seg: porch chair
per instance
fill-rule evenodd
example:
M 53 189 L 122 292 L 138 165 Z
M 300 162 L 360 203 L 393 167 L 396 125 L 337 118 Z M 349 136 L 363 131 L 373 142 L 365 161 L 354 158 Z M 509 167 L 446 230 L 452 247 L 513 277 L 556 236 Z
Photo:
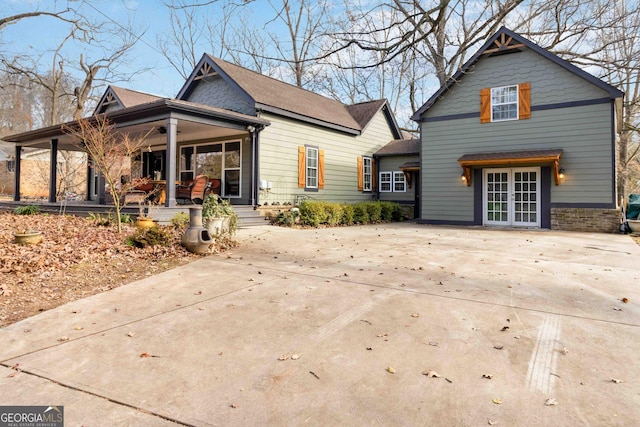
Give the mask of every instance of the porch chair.
M 181 200 L 189 200 L 193 204 L 202 204 L 205 196 L 205 192 L 208 186 L 208 177 L 205 175 L 197 175 L 194 180 L 185 182 L 185 185 L 180 185 L 176 186 L 176 201 Z

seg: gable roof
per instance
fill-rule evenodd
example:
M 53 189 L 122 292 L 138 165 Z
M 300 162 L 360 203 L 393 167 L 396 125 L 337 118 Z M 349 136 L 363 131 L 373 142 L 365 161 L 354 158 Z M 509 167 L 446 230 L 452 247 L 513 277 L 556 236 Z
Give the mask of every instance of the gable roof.
M 261 74 L 212 56 L 205 53 L 200 61 L 177 95 L 177 99 L 186 99 L 195 88 L 198 81 L 217 74 L 244 97 L 256 110 L 268 112 L 357 135 L 364 129 L 379 110 L 386 104 L 386 100 L 382 100 L 347 106 L 335 100 Z M 400 131 L 392 115 L 387 111 L 391 126 L 398 135 Z
M 495 54 L 505 53 L 509 47 L 509 43 L 512 43 L 518 47 L 525 47 L 558 65 L 570 72 L 605 91 L 609 94 L 610 99 L 617 99 L 623 97 L 623 92 L 554 54 L 553 54 L 517 33 L 506 28 L 502 27 L 490 38 L 486 42 L 448 81 L 439 88 L 429 100 L 413 114 L 412 120 L 419 121 L 421 115 L 425 112 L 432 106 L 452 87 L 482 58 L 484 54 L 497 53 Z M 507 45 L 501 44 L 499 38 L 508 41 Z M 500 47 L 496 49 L 492 48 L 494 43 Z
M 120 106 L 120 108 L 127 108 L 138 105 L 156 101 L 163 98 L 161 97 L 142 92 L 132 90 L 110 85 L 106 90 L 96 107 L 94 111 L 94 115 L 97 114 L 104 113 L 110 105 L 116 104 Z
M 396 139 L 402 138 L 403 135 L 392 113 L 388 102 L 386 99 L 378 100 L 363 102 L 346 106 L 346 109 L 359 125 L 363 132 L 371 122 L 377 113 L 382 110 L 393 134 Z
M 398 139 L 390 142 L 384 146 L 373 155 L 376 156 L 382 156 L 405 155 L 415 155 L 420 154 L 420 147 L 421 143 L 420 139 Z

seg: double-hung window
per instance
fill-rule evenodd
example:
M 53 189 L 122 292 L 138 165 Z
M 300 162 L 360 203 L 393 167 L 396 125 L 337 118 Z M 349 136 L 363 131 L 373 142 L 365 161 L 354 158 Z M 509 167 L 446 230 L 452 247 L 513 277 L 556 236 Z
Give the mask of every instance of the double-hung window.
M 363 157 L 363 191 L 372 191 L 372 157 Z
M 306 188 L 318 188 L 318 148 L 314 147 L 306 147 L 306 185 L 305 183 Z
M 396 192 L 406 192 L 406 185 L 404 172 L 400 171 L 397 171 L 393 173 L 393 191 Z
M 380 187 L 380 192 L 391 192 L 392 190 L 392 173 L 390 172 L 380 172 L 380 178 L 379 183 Z
M 406 192 L 406 179 L 403 171 L 395 171 L 391 172 L 387 171 L 379 172 L 379 178 L 380 182 L 379 189 L 380 192 Z
M 491 95 L 492 121 L 518 120 L 518 85 L 512 85 L 508 86 L 493 88 L 491 90 Z

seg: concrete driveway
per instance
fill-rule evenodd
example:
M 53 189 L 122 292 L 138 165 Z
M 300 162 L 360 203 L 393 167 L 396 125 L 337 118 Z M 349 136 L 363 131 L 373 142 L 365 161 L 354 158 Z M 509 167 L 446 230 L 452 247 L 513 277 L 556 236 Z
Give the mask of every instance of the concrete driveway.
M 404 224 L 311 230 L 296 230 L 264 226 L 240 231 L 241 247 L 230 253 L 206 258 L 168 272 L 52 310 L 0 330 L 0 405 L 64 405 L 67 426 L 160 425 L 442 425 L 454 426 L 511 425 L 637 425 L 640 418 L 640 247 L 625 235 L 440 227 Z M 440 377 L 424 375 L 433 370 Z

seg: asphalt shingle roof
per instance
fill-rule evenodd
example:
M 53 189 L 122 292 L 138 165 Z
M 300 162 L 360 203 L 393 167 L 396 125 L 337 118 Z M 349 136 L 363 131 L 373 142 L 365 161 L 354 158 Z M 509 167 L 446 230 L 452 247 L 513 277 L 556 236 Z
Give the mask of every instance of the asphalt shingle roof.
M 394 140 L 390 142 L 383 147 L 374 154 L 378 156 L 395 155 L 405 155 L 420 154 L 420 139 L 403 139 L 401 140 Z

